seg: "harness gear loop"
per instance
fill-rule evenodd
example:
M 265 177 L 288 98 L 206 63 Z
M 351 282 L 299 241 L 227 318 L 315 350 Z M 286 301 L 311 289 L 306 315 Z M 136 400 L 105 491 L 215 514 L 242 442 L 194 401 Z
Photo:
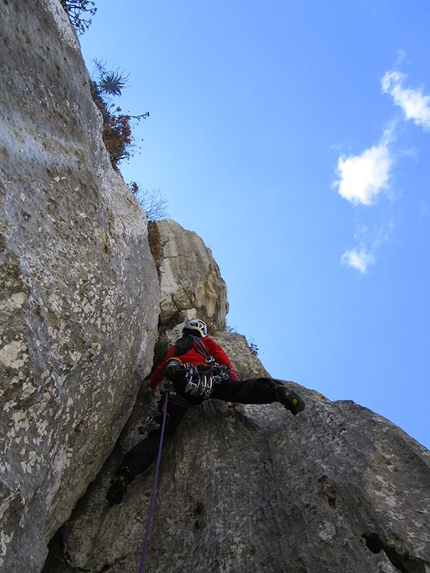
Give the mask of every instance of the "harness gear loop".
M 185 376 L 186 380 L 185 392 L 186 392 L 196 397 L 201 397 L 205 400 L 210 398 L 213 392 L 213 385 L 221 383 L 222 380 L 228 377 L 229 370 L 229 366 L 221 366 L 215 362 L 211 365 L 207 365 L 193 366 L 189 363 L 184 365 L 186 372 Z
M 166 420 L 167 414 L 167 410 L 169 395 L 169 391 L 166 391 L 164 404 L 163 409 L 163 417 L 160 440 L 155 472 L 150 504 L 146 528 L 146 532 L 144 542 L 139 569 L 138 573 L 143 573 L 144 564 L 146 555 L 150 531 L 150 527 L 154 509 L 156 492 L 157 492 L 157 484 L 163 443 Z

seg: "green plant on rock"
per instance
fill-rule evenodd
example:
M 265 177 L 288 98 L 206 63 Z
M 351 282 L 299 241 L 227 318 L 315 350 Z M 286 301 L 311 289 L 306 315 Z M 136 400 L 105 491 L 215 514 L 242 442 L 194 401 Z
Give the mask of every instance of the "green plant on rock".
M 131 120 L 139 121 L 149 117 L 149 112 L 135 116 L 121 113 L 121 108 L 115 105 L 110 98 L 121 96 L 122 90 L 126 85 L 128 74 L 126 76 L 117 69 L 112 71 L 106 71 L 105 66 L 102 62 L 95 60 L 98 78 L 91 81 L 91 95 L 103 118 L 103 130 L 102 137 L 110 157 L 111 163 L 115 168 L 122 160 L 128 160 L 132 155 L 132 151 L 134 147 L 134 140 L 132 135 Z
M 87 16 L 88 14 L 92 16 L 96 13 L 97 9 L 94 2 L 90 0 L 60 0 L 63 7 L 67 13 L 72 24 L 79 34 L 83 34 L 90 25 L 92 21 L 90 17 L 84 17 L 83 15 Z
M 170 345 L 167 338 L 164 334 L 160 334 L 160 335 L 155 344 L 154 349 L 153 370 L 162 362 L 167 353 L 169 349 Z

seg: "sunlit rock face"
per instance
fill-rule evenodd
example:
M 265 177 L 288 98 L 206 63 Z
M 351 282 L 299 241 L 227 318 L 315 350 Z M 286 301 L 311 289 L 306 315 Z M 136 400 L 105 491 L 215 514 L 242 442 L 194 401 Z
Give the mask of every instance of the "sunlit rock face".
M 289 573 L 425 573 L 430 565 L 430 536 L 428 524 L 430 481 L 430 453 L 395 426 L 368 410 L 348 401 L 331 403 L 316 392 L 291 384 L 306 400 L 308 409 L 294 417 L 279 405 L 242 406 L 210 401 L 190 411 L 174 437 L 164 448 L 160 469 L 157 497 L 144 569 L 148 573 L 205 573 L 209 571 Z M 139 569 L 154 473 L 153 465 L 129 486 L 123 504 L 107 507 L 104 497 L 112 473 L 122 454 L 119 447 L 65 526 L 68 553 L 73 565 L 92 571 L 134 573 Z M 58 535 L 43 573 L 67 573 L 70 568 L 55 557 L 62 554 Z M 136 427 L 143 417 L 143 406 L 141 413 L 130 420 L 123 445 L 128 448 L 137 438 Z
M 160 310 L 162 334 L 171 340 L 180 334 L 183 323 L 196 316 L 206 319 L 216 340 L 226 349 L 240 378 L 268 375 L 242 335 L 225 331 L 227 293 L 216 263 L 200 238 L 171 221 L 160 222 L 154 251 L 159 275 L 148 250 L 146 220 L 118 173 L 113 171 L 100 139 L 101 125 L 89 95 L 89 82 L 75 35 L 57 1 L 0 0 L 0 20 L 3 57 L 0 61 L 1 316 L 0 363 L 2 380 L 0 550 L 0 569 L 8 573 L 68 573 L 72 570 L 117 573 L 136 573 L 139 567 L 155 467 L 151 466 L 130 485 L 122 505 L 106 506 L 106 490 L 124 451 L 143 437 L 137 432 L 153 398 L 145 382 L 138 393 L 141 379 L 150 372 Z M 156 502 L 144 573 L 245 573 L 427 573 L 430 569 L 430 453 L 390 422 L 350 401 L 330 402 L 321 395 L 291 382 L 308 404 L 295 418 L 279 404 L 242 406 L 210 400 L 189 412 L 175 435 L 163 450 Z M 46 562 L 46 542 L 52 537 Z
M 89 88 L 89 80 L 75 33 L 58 1 L 0 1 L 1 50 L 0 69 L 0 257 L 1 301 L 0 305 L 1 449 L 0 569 L 9 573 L 41 571 L 47 553 L 46 542 L 67 518 L 75 504 L 100 470 L 133 406 L 141 378 L 150 371 L 159 313 L 159 286 L 155 266 L 148 247 L 146 218 L 119 174 L 112 169 L 101 138 L 101 118 L 92 101 Z
M 294 417 L 279 404 L 246 406 L 210 400 L 189 411 L 174 437 L 164 447 L 159 476 L 157 495 L 144 571 L 148 573 L 205 573 L 209 571 L 279 573 L 425 573 L 430 566 L 430 534 L 428 526 L 428 510 L 430 498 L 430 453 L 389 421 L 350 401 L 331 402 L 318 393 L 291 382 L 286 383 L 305 398 L 307 409 Z M 98 572 L 133 573 L 139 569 L 154 476 L 154 464 L 131 483 L 121 505 L 107 506 L 105 497 L 110 481 L 125 452 L 142 438 L 137 431 L 148 411 L 152 392 L 144 387 L 118 444 L 94 483 L 78 504 L 63 531 L 54 536 L 43 573 L 67 573 L 71 566 Z M 241 378 L 268 376 L 267 372 L 243 335 L 221 331 L 214 337 L 231 357 L 233 365 Z M 177 243 L 174 233 L 183 234 L 183 229 L 169 221 L 169 238 Z M 175 276 L 175 285 L 189 284 L 190 280 L 183 272 Z M 67 541 L 68 564 L 64 564 L 64 537 Z M 161 256 L 159 282 L 163 283 L 163 260 Z M 193 260 L 188 242 L 186 256 Z M 202 315 L 198 307 L 192 307 L 198 316 Z M 202 276 L 208 277 L 203 265 Z
M 160 264 L 159 268 L 161 296 L 160 313 L 160 324 L 171 342 L 180 336 L 182 327 L 187 321 L 197 317 L 207 322 L 208 326 L 213 331 L 224 331 L 226 326 L 225 322 L 228 308 L 226 285 L 221 276 L 219 268 L 210 251 L 196 233 L 184 229 L 175 221 L 167 219 L 157 222 L 159 237 Z

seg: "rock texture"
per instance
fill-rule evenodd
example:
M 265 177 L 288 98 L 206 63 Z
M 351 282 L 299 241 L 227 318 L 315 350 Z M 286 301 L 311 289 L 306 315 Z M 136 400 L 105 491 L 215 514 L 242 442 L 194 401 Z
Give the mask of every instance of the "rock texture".
M 157 500 L 145 566 L 145 573 L 205 573 L 209 571 L 280 573 L 426 573 L 430 566 L 429 496 L 430 492 L 430 454 L 398 428 L 370 411 L 348 401 L 332 403 L 315 393 L 292 384 L 306 399 L 308 408 L 294 418 L 278 404 L 267 406 L 235 406 L 213 401 L 191 411 L 165 450 L 161 465 Z M 95 572 L 132 573 L 139 569 L 154 468 L 150 468 L 132 483 L 122 505 L 110 507 L 105 505 L 103 495 L 109 483 L 108 476 L 119 459 L 119 451 L 117 459 L 109 462 L 66 526 L 67 551 L 73 565 Z M 52 554 L 43 573 L 66 573 L 70 568 L 54 557 L 63 556 L 58 538 L 52 545 Z
M 308 407 L 295 418 L 279 404 L 246 406 L 210 401 L 190 411 L 175 436 L 165 447 L 161 464 L 156 507 L 145 565 L 145 573 L 205 573 L 212 571 L 243 573 L 250 571 L 269 573 L 420 573 L 430 570 L 430 453 L 391 423 L 368 410 L 348 401 L 332 403 L 315 391 L 287 382 L 305 398 Z M 66 573 L 72 567 L 93 572 L 132 573 L 139 569 L 154 472 L 153 465 L 131 484 L 122 505 L 109 507 L 104 498 L 110 480 L 125 451 L 143 437 L 136 432 L 148 410 L 150 392 L 144 388 L 116 449 L 87 494 L 78 504 L 70 520 L 51 542 L 51 551 L 43 573 Z M 229 354 L 241 378 L 267 375 L 265 368 L 251 351 L 245 337 L 235 333 L 219 332 L 215 338 Z M 193 237 L 173 222 L 166 222 L 171 241 L 178 232 L 183 247 L 175 252 L 175 268 L 185 269 L 184 260 L 192 260 L 192 243 L 183 237 Z M 160 258 L 161 300 L 168 300 L 172 291 L 171 267 Z M 174 304 L 164 320 L 171 336 L 175 331 L 168 326 L 179 316 Z M 175 290 L 179 290 L 180 282 L 191 283 L 183 272 L 175 275 Z M 201 315 L 201 308 L 187 305 L 187 317 Z M 223 284 L 219 283 L 220 298 L 227 300 Z M 214 323 L 226 317 L 214 314 Z M 200 267 L 205 280 L 207 264 Z M 199 240 L 198 253 L 203 251 Z
M 0 569 L 8 573 L 41 571 L 47 552 L 46 542 L 70 514 L 73 507 L 99 471 L 129 415 L 142 378 L 151 368 L 159 310 L 159 290 L 157 273 L 148 247 L 146 219 L 120 175 L 111 168 L 101 137 L 101 118 L 90 97 L 89 79 L 74 31 L 58 0 L 13 1 L 0 0 L 0 16 L 2 55 L 0 62 L 0 273 L 1 299 L 0 305 L 1 447 Z
M 114 471 L 126 450 L 142 437 L 137 432 L 153 398 L 146 385 L 138 382 L 149 372 L 156 335 L 164 345 L 176 337 L 185 321 L 198 316 L 207 320 L 215 337 L 228 353 L 242 378 L 268 374 L 242 335 L 224 332 L 228 306 L 225 286 L 216 263 L 200 238 L 169 220 L 152 227 L 151 243 L 159 275 L 148 250 L 146 220 L 118 173 L 112 170 L 100 139 L 101 121 L 90 99 L 88 78 L 75 34 L 57 0 L 0 0 L 3 57 L 0 63 L 0 188 L 2 207 L 0 222 L 1 298 L 0 366 L 2 379 L 0 549 L 0 569 L 8 573 L 67 573 L 71 571 L 135 573 L 139 567 L 154 470 L 152 466 L 132 483 L 121 506 L 106 506 L 105 494 Z M 294 417 L 280 405 L 245 406 L 209 401 L 191 411 L 164 450 L 145 573 L 248 573 L 427 573 L 430 569 L 430 453 L 392 423 L 350 401 L 332 403 L 316 392 L 287 382 L 304 396 L 308 408 Z M 51 536 L 50 552 L 45 564 L 46 542 Z
M 212 256 L 211 252 L 196 233 L 183 229 L 179 224 L 172 220 L 158 221 L 160 264 L 159 268 L 161 293 L 160 314 L 160 322 L 170 341 L 176 340 L 180 335 L 182 325 L 193 318 L 198 314 L 201 319 L 206 321 L 211 331 L 224 331 L 226 326 L 225 321 L 228 310 L 228 303 L 225 283 L 221 276 L 219 268 Z

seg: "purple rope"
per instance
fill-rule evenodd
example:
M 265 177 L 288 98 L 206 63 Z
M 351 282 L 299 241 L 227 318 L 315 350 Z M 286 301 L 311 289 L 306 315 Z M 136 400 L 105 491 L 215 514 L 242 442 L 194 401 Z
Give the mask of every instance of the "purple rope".
M 147 522 L 146 528 L 146 532 L 139 569 L 138 573 L 143 573 L 144 564 L 147 550 L 148 541 L 149 539 L 150 527 L 154 509 L 156 492 L 157 492 L 157 486 L 158 476 L 162 450 L 165 426 L 167 411 L 168 397 L 170 393 L 166 392 L 164 406 L 162 426 L 159 447 L 153 486 L 148 517 Z

